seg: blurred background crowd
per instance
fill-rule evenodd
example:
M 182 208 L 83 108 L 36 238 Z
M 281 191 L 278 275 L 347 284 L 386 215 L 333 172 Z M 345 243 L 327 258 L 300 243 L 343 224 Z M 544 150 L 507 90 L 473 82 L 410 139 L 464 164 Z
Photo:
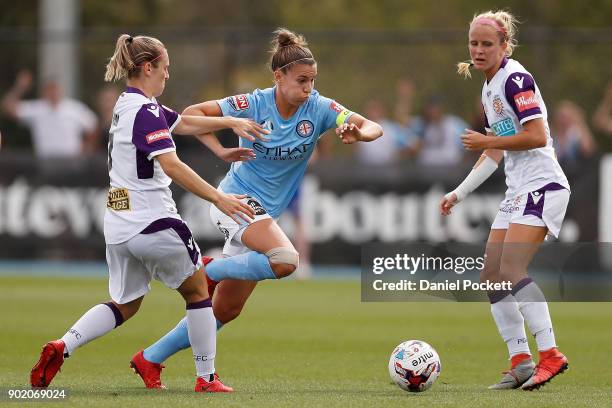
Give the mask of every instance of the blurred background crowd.
M 317 60 L 319 72 L 316 85 L 319 92 L 383 125 L 384 137 L 372 143 L 342 146 L 334 136 L 323 137 L 291 223 L 295 238 L 318 245 L 322 263 L 354 263 L 358 257 L 337 257 L 338 250 L 369 242 L 481 240 L 504 190 L 502 174 L 497 175 L 454 221 L 439 221 L 433 203 L 468 172 L 478 155 L 464 151 L 459 138 L 465 128 L 484 132 L 484 117 L 479 97 L 483 79 L 477 71 L 469 81 L 455 74 L 455 63 L 467 59 L 467 28 L 474 13 L 494 7 L 489 1 L 402 2 L 393 0 L 369 1 L 330 0 L 317 2 L 297 0 L 291 2 L 238 0 L 228 3 L 206 0 L 138 0 L 115 2 L 92 0 L 28 0 L 4 5 L 0 20 L 0 51 L 3 56 L 0 79 L 0 131 L 2 135 L 0 157 L 0 258 L 25 257 L 65 257 L 104 258 L 99 216 L 102 207 L 96 207 L 82 189 L 104 192 L 106 147 L 113 106 L 124 84 L 104 85 L 103 70 L 119 33 L 144 34 L 159 37 L 170 51 L 170 78 L 161 102 L 179 111 L 194 103 L 273 85 L 267 63 L 270 36 L 275 27 L 284 26 L 305 35 Z M 586 10 L 583 2 L 530 1 L 514 0 L 503 4 L 521 19 L 516 57 L 532 72 L 546 102 L 555 151 L 574 188 L 565 241 L 597 240 L 603 237 L 601 160 L 612 147 L 612 75 L 608 62 L 612 56 L 611 1 L 597 0 Z M 194 139 L 179 136 L 176 141 L 180 154 L 201 167 L 203 177 L 214 183 L 227 167 Z M 73 210 L 62 207 L 74 193 L 96 210 L 90 219 L 77 221 Z M 199 234 L 203 247 L 218 246 L 220 238 L 212 227 L 203 226 Z M 342 208 L 354 218 L 325 223 Z M 226 146 L 237 145 L 236 136 L 222 132 L 218 135 Z M 195 203 L 179 197 L 187 218 Z M 22 218 L 33 225 L 19 230 L 17 220 Z M 192 217 L 205 217 L 206 211 L 193 209 Z M 32 204 L 40 196 L 45 204 Z M 49 185 L 62 190 L 52 194 Z M 16 192 L 25 189 L 20 202 Z

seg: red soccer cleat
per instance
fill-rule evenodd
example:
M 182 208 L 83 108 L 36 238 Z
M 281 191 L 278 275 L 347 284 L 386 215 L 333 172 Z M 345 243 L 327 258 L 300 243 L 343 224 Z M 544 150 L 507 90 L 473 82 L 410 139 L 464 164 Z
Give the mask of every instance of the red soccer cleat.
M 140 376 L 147 388 L 154 389 L 163 389 L 167 388 L 161 383 L 161 372 L 164 366 L 160 364 L 151 362 L 146 360 L 143 355 L 143 349 L 133 356 L 130 362 L 130 366 L 134 371 L 134 372 Z
M 64 355 L 65 343 L 61 340 L 57 340 L 46 343 L 43 347 L 40 357 L 38 361 L 31 371 L 30 380 L 31 386 L 37 388 L 44 388 L 48 387 L 64 362 Z
M 228 392 L 232 392 L 234 391 L 232 387 L 227 386 L 223 384 L 215 372 L 213 382 L 206 381 L 203 377 L 197 377 L 195 387 L 195 392 L 205 392 L 209 393 Z
M 568 369 L 568 359 L 556 348 L 552 348 L 542 352 L 540 352 L 540 360 L 537 366 L 536 366 L 534 374 L 522 385 L 522 389 L 530 391 L 537 389 L 547 383 L 554 377 Z
M 208 293 L 210 298 L 212 298 L 216 288 L 219 282 L 213 280 L 205 273 L 208 289 Z M 214 258 L 206 256 L 202 256 L 203 265 L 205 266 L 211 262 L 212 262 Z

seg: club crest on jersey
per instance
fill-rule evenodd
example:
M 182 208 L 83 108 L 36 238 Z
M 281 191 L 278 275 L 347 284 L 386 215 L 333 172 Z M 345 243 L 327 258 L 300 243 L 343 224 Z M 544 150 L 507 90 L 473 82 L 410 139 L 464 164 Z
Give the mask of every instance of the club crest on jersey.
M 497 94 L 493 99 L 492 104 L 493 108 L 495 112 L 496 113 L 500 115 L 503 111 L 503 103 L 501 99 Z
M 517 108 L 519 112 L 522 112 L 530 109 L 539 107 L 536 95 L 532 90 L 528 90 L 517 94 L 513 97 Z
M 163 129 L 161 130 L 155 131 L 148 134 L 145 137 L 147 144 L 150 144 L 162 139 L 171 139 L 171 137 L 170 133 L 168 129 Z
M 296 127 L 296 131 L 298 135 L 304 138 L 310 137 L 313 133 L 314 129 L 314 126 L 312 122 L 308 120 L 303 120 L 299 122 L 298 123 Z
M 229 104 L 232 108 L 232 109 L 236 111 L 240 111 L 245 110 L 249 108 L 249 104 L 248 97 L 245 93 L 241 95 L 237 95 L 233 96 L 227 98 Z

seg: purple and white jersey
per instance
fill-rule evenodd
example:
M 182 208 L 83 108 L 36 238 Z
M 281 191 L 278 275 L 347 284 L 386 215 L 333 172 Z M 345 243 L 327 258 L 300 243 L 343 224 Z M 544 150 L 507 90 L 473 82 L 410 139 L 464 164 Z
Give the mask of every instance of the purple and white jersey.
M 109 134 L 108 159 L 110 186 L 105 216 L 104 233 L 107 244 L 117 244 L 126 241 L 139 233 L 156 219 L 171 217 L 180 219 L 169 186 L 172 180 L 165 174 L 155 156 L 176 150 L 171 134 L 172 129 L 179 123 L 180 117 L 177 113 L 160 104 L 153 98 L 149 99 L 138 89 L 129 87 L 120 96 L 114 108 L 112 123 Z
M 531 75 L 518 61 L 511 59 L 504 59 L 500 69 L 489 82 L 485 81 L 482 91 L 482 102 L 486 117 L 486 130 L 500 137 L 515 135 L 523 131 L 523 125 L 528 121 L 540 118 L 544 121 L 547 143 L 545 147 L 522 151 L 504 151 L 504 158 L 507 189 L 506 194 L 506 199 L 520 195 L 537 189 L 552 182 L 556 182 L 569 190 L 569 183 L 558 162 L 554 151 L 547 118 L 547 110 L 540 92 Z

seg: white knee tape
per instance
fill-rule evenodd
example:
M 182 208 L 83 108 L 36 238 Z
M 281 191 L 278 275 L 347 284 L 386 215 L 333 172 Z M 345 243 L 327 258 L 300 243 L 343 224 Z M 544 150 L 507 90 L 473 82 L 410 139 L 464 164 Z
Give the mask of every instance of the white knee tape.
M 294 250 L 283 247 L 274 248 L 264 254 L 269 258 L 271 263 L 282 264 L 289 264 L 295 266 L 297 269 L 299 262 L 299 254 Z

